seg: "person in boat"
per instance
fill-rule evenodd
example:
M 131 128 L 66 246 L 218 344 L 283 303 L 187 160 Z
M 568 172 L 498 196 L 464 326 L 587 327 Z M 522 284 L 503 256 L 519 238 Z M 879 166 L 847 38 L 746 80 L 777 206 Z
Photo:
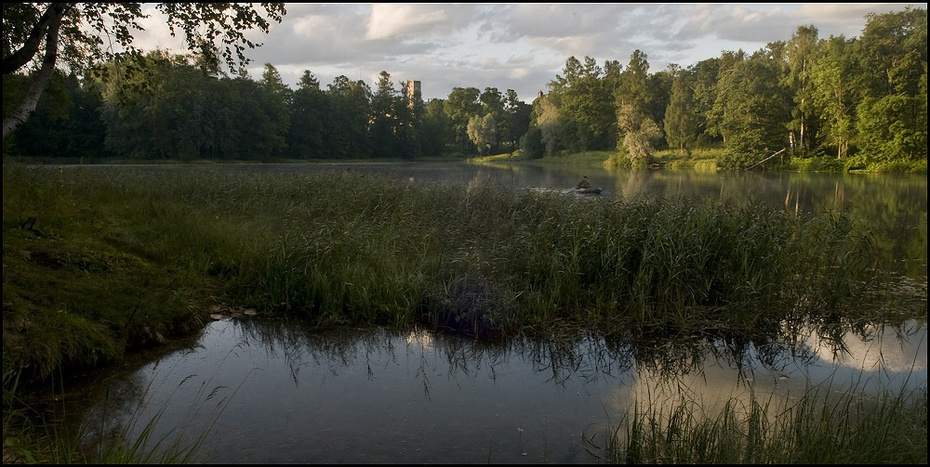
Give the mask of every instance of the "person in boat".
M 591 184 L 587 178 L 587 176 L 583 176 L 583 177 L 578 183 L 576 187 L 576 188 L 581 189 L 585 189 L 590 188 Z

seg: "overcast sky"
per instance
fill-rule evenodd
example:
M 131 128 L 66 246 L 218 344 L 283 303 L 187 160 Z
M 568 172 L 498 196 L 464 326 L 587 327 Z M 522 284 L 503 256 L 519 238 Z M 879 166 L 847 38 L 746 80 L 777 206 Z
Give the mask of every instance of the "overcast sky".
M 722 51 L 743 49 L 748 55 L 773 41 L 790 39 L 799 26 L 815 25 L 821 39 L 842 35 L 848 38 L 860 36 L 868 13 L 903 11 L 907 5 L 927 9 L 927 3 L 917 4 L 602 4 L 312 4 L 288 4 L 284 22 L 273 25 L 268 35 L 255 36 L 264 46 L 248 51 L 253 79 L 259 79 L 265 62 L 276 67 L 286 84 L 296 91 L 298 78 L 308 69 L 326 89 L 338 75 L 364 80 L 374 90 L 381 70 L 389 72 L 394 83 L 409 80 L 420 80 L 424 100 L 447 97 L 454 87 L 496 88 L 502 93 L 513 88 L 521 99 L 530 104 L 539 91 L 548 92 L 547 84 L 562 72 L 567 57 L 593 57 L 601 67 L 606 60 L 617 60 L 625 68 L 636 48 L 645 53 L 652 74 L 674 63 L 684 68 L 702 60 L 719 56 Z M 147 32 L 137 35 L 136 45 L 148 50 L 157 47 L 178 52 L 184 51 L 168 35 L 163 19 L 152 9 L 152 18 L 142 23 Z

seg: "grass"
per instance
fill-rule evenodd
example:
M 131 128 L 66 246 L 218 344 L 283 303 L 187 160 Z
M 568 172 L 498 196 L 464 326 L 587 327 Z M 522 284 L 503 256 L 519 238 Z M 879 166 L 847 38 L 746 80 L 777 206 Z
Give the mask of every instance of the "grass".
M 864 463 L 925 464 L 927 460 L 927 394 L 925 387 L 914 391 L 871 396 L 851 390 L 836 396 L 827 388 L 810 388 L 794 403 L 786 400 L 773 407 L 771 402 L 752 393 L 748 401 L 728 400 L 718 413 L 708 413 L 698 404 L 684 399 L 666 410 L 651 404 L 636 405 L 619 426 L 609 428 L 610 435 L 602 446 L 590 434 L 585 437 L 589 452 L 610 463 L 778 464 L 839 464 Z
M 876 319 L 860 304 L 865 292 L 880 288 L 872 240 L 846 213 L 809 217 L 751 202 L 744 204 L 659 199 L 609 200 L 574 199 L 546 193 L 514 192 L 487 183 L 463 188 L 404 185 L 373 175 L 337 172 L 320 175 L 279 174 L 264 176 L 198 167 L 152 172 L 107 169 L 105 178 L 93 169 L 64 170 L 4 167 L 4 359 L 15 367 L 30 367 L 40 378 L 61 366 L 92 365 L 117 359 L 127 348 L 155 343 L 197 327 L 211 305 L 226 303 L 310 317 L 323 326 L 356 323 L 399 325 L 426 323 L 466 332 L 503 335 L 549 331 L 555 321 L 610 332 L 623 329 L 638 333 L 690 333 L 719 328 L 750 334 L 780 327 L 786 319 Z M 32 217 L 37 221 L 29 228 L 21 227 Z
M 3 292 L 4 432 L 7 440 L 7 414 L 26 416 L 22 395 L 30 384 L 60 372 L 117 362 L 125 352 L 198 330 L 213 305 L 227 304 L 307 317 L 320 326 L 375 324 L 401 327 L 421 324 L 478 337 L 538 336 L 581 329 L 648 338 L 694 334 L 764 336 L 780 333 L 786 321 L 825 326 L 888 319 L 888 311 L 867 304 L 886 279 L 877 270 L 871 237 L 844 213 L 809 218 L 750 202 L 742 205 L 658 199 L 618 200 L 577 199 L 553 194 L 511 191 L 488 184 L 454 187 L 404 185 L 378 176 L 339 171 L 320 175 L 290 174 L 259 175 L 200 166 L 167 167 L 160 171 L 98 168 L 62 169 L 5 164 L 3 176 Z M 11 433 L 28 432 L 29 427 L 10 419 Z

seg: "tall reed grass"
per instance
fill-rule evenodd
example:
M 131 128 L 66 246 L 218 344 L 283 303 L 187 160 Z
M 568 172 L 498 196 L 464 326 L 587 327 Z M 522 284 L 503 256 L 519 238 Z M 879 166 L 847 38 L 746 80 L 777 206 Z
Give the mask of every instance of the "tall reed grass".
M 776 329 L 787 319 L 823 320 L 867 312 L 861 302 L 863 291 L 877 286 L 872 240 L 845 212 L 808 217 L 750 201 L 738 204 L 677 199 L 582 199 L 528 191 L 513 191 L 487 183 L 465 188 L 406 184 L 375 175 L 344 171 L 313 175 L 287 173 L 265 174 L 187 167 L 153 172 L 93 168 L 60 173 L 43 169 L 32 170 L 33 190 L 55 193 L 55 202 L 35 200 L 26 193 L 12 192 L 4 202 L 5 230 L 13 230 L 28 214 L 51 208 L 64 211 L 39 215 L 50 229 L 76 229 L 95 236 L 132 260 L 167 265 L 175 275 L 202 278 L 190 283 L 222 283 L 224 298 L 252 307 L 311 316 L 321 324 L 372 323 L 405 325 L 419 321 L 504 334 L 544 329 L 556 321 L 609 330 L 689 332 L 723 328 L 742 333 Z M 26 173 L 10 177 L 4 177 L 20 184 Z
M 619 425 L 609 427 L 609 437 L 602 443 L 589 434 L 584 437 L 589 453 L 610 463 L 663 464 L 870 464 L 874 463 L 923 464 L 927 463 L 927 388 L 885 394 L 879 397 L 857 392 L 856 388 L 837 395 L 831 389 L 811 387 L 795 402 L 785 399 L 776 404 L 753 393 L 749 401 L 728 400 L 719 412 L 709 413 L 699 404 L 684 399 L 668 408 L 649 404 L 637 404 Z

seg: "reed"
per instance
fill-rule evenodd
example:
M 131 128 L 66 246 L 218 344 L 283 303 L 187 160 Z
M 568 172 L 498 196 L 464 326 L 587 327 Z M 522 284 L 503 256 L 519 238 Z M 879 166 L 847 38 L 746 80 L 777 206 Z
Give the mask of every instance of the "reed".
M 719 412 L 709 413 L 699 404 L 684 399 L 667 409 L 651 404 L 637 404 L 619 424 L 608 428 L 609 436 L 603 446 L 591 435 L 584 435 L 589 453 L 611 463 L 785 464 L 905 463 L 920 464 L 927 462 L 927 389 L 872 396 L 854 389 L 834 396 L 830 389 L 811 387 L 796 402 L 784 401 L 774 408 L 771 401 L 752 393 L 748 401 L 728 400 Z
M 119 308 L 105 316 L 76 305 L 83 293 L 119 299 L 129 290 L 173 306 L 172 322 L 200 316 L 212 299 L 315 318 L 321 324 L 373 323 L 402 325 L 461 321 L 500 335 L 549 328 L 555 320 L 608 331 L 691 333 L 715 328 L 748 333 L 778 328 L 785 320 L 830 321 L 861 306 L 865 291 L 879 287 L 872 239 L 845 213 L 806 217 L 750 201 L 741 204 L 660 199 L 573 199 L 551 194 L 507 190 L 489 182 L 466 187 L 412 186 L 374 175 L 343 171 L 316 175 L 283 173 L 261 174 L 206 167 L 186 167 L 159 171 L 92 170 L 5 169 L 4 230 L 5 255 L 33 251 L 21 266 L 39 276 L 55 273 L 34 254 L 102 280 L 89 290 L 73 284 L 74 295 L 58 296 L 55 291 L 29 289 L 29 282 L 14 283 L 13 293 L 37 295 L 76 316 L 111 323 L 100 332 L 122 331 L 138 302 L 92 303 L 101 310 Z M 38 231 L 24 231 L 18 226 L 34 213 L 40 219 Z M 154 309 L 138 310 L 156 318 L 152 332 L 168 333 Z

